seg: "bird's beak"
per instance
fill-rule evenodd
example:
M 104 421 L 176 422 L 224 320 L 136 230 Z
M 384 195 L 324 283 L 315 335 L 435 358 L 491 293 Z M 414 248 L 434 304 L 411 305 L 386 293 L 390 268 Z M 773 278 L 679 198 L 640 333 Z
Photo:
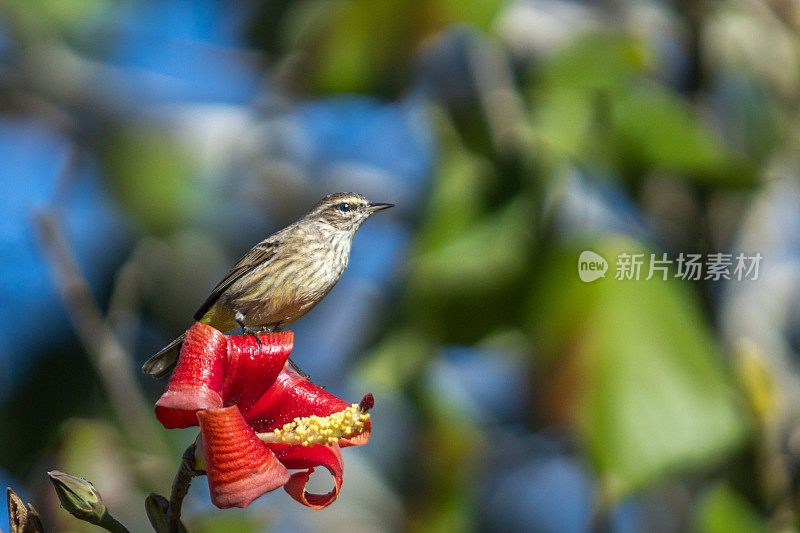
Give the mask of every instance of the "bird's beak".
M 396 204 L 386 203 L 368 203 L 367 210 L 372 213 L 392 207 Z

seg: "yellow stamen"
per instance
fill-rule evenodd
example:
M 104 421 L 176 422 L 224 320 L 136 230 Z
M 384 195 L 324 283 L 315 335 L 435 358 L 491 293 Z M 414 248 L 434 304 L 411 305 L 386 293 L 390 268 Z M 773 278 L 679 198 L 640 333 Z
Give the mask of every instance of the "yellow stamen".
M 327 445 L 337 442 L 340 438 L 359 433 L 364 430 L 365 422 L 370 416 L 368 412 L 360 408 L 358 404 L 354 404 L 341 411 L 325 417 L 314 415 L 306 417 L 299 417 L 272 432 L 256 434 L 263 442 L 272 443 L 281 443 L 306 446 L 317 444 Z

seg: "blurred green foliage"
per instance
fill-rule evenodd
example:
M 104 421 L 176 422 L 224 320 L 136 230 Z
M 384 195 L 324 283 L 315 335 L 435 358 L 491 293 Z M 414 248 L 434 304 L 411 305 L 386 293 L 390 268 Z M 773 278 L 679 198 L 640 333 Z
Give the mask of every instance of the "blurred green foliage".
M 590 289 L 574 275 L 575 248 L 565 248 L 544 259 L 545 266 L 535 285 L 529 317 L 530 329 L 543 358 L 556 368 L 552 396 L 544 399 L 546 405 L 573 407 L 574 412 L 554 413 L 575 424 L 600 475 L 606 497 L 614 499 L 679 467 L 710 465 L 743 441 L 747 425 L 729 375 L 720 362 L 720 351 L 701 312 L 698 300 L 678 281 L 660 279 L 658 272 L 650 281 L 616 280 L 610 271 L 603 282 L 592 285 Z M 615 257 L 620 253 L 647 253 L 651 252 L 630 240 L 615 239 L 582 243 L 581 249 L 590 249 L 606 257 Z
M 744 499 L 728 486 L 722 484 L 709 488 L 698 503 L 695 530 L 704 533 L 758 533 L 770 531 L 764 521 Z
M 590 161 L 607 165 L 629 179 L 641 180 L 654 168 L 672 172 L 683 178 L 726 185 L 754 186 L 756 177 L 753 164 L 724 145 L 683 97 L 650 76 L 655 68 L 651 52 L 642 40 L 627 35 L 613 34 L 593 35 L 581 39 L 549 59 L 546 64 L 535 70 L 528 91 L 532 105 L 533 129 L 537 137 L 553 152 L 585 162 Z
M 397 409 L 404 430 L 385 438 L 407 453 L 386 483 L 405 520 L 394 528 L 421 531 L 479 530 L 481 468 L 507 435 L 548 435 L 590 472 L 594 523 L 601 523 L 620 502 L 657 500 L 663 512 L 684 517 L 678 528 L 707 532 L 797 530 L 797 455 L 788 444 L 796 441 L 797 419 L 786 405 L 793 404 L 794 361 L 776 361 L 765 338 L 747 338 L 758 347 L 740 354 L 723 321 L 738 312 L 719 285 L 700 280 L 615 281 L 613 267 L 596 283 L 581 283 L 575 270 L 581 250 L 594 250 L 612 263 L 618 254 L 727 251 L 742 242 L 766 248 L 785 241 L 769 223 L 775 206 L 758 209 L 771 179 L 797 180 L 797 87 L 791 81 L 798 62 L 771 67 L 733 22 L 761 29 L 795 53 L 799 42 L 797 8 L 727 3 L 651 5 L 661 25 L 648 25 L 635 2 L 581 6 L 589 23 L 581 26 L 575 12 L 559 20 L 562 37 L 541 43 L 535 24 L 521 36 L 507 28 L 526 19 L 514 10 L 527 3 L 477 0 L 455 1 L 334 0 L 262 3 L 253 10 L 248 44 L 265 55 L 259 65 L 282 92 L 275 107 L 290 107 L 298 100 L 355 92 L 398 101 L 422 100 L 438 151 L 429 187 L 402 213 L 413 234 L 403 276 L 352 372 L 359 389 L 373 387 L 377 397 L 376 425 L 391 429 L 397 420 L 380 418 L 381 395 Z M 101 132 L 91 143 L 117 206 L 135 226 L 140 246 L 149 246 L 138 297 L 142 314 L 165 329 L 179 331 L 192 312 L 192 303 L 226 264 L 226 240 L 208 231 L 225 200 L 232 206 L 220 219 L 250 200 L 260 208 L 309 196 L 319 184 L 264 149 L 266 145 L 297 142 L 260 107 L 244 110 L 246 131 L 275 128 L 277 139 L 237 138 L 232 142 L 250 157 L 221 160 L 252 178 L 243 193 L 215 190 L 203 182 L 208 144 L 191 145 L 181 123 L 167 127 L 139 116 L 96 121 Z M 66 367 L 44 358 L 66 392 L 37 391 L 41 367 L 5 403 L 24 406 L 35 395 L 42 405 L 0 414 L 3 427 L 16 427 L 18 439 L 0 443 L 2 466 L 22 479 L 43 455 L 57 456 L 60 468 L 93 479 L 120 521 L 146 528 L 141 501 L 150 490 L 164 490 L 189 433 L 166 436 L 162 458 L 132 448 L 96 400 L 100 393 L 86 364 Z M 431 378 L 448 348 L 499 346 L 521 360 L 524 420 L 509 424 L 479 416 Z M 4 11 L 36 40 L 70 32 L 92 13 L 110 9 L 105 1 L 75 0 L 58 4 L 13 2 Z M 284 525 L 267 512 L 215 513 L 194 509 L 186 521 L 192 531 L 256 531 Z M 792 317 L 768 318 L 767 340 L 792 334 Z M 661 36 L 679 50 L 677 60 L 659 47 Z M 246 234 L 248 219 L 228 226 Z M 80 528 L 59 514 L 63 528 Z M 666 498 L 677 485 L 683 498 Z
M 503 2 L 496 0 L 448 0 L 397 2 L 389 0 L 331 0 L 323 2 L 297 2 L 286 16 L 288 22 L 282 33 L 289 48 L 308 54 L 309 72 L 305 79 L 307 90 L 317 93 L 342 93 L 387 91 L 407 83 L 411 73 L 409 67 L 420 43 L 426 38 L 456 22 L 487 28 Z

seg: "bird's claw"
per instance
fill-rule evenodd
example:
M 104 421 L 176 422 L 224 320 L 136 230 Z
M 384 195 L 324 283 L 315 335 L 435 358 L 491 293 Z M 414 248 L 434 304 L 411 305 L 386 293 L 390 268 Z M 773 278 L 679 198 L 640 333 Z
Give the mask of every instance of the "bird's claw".
M 244 327 L 243 329 L 244 335 L 253 335 L 255 338 L 258 345 L 262 345 L 263 343 L 258 334 L 258 330 L 257 330 L 253 328 Z

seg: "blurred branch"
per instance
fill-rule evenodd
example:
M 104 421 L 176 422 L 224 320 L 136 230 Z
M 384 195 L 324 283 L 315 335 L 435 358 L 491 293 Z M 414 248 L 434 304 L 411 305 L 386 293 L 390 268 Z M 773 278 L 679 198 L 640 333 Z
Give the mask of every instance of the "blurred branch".
M 706 76 L 703 53 L 703 30 L 705 14 L 708 8 L 708 3 L 703 1 L 682 0 L 677 4 L 681 7 L 678 12 L 682 14 L 688 31 L 688 42 L 689 64 L 688 62 L 689 73 L 687 80 L 689 84 L 687 88 L 694 98 L 706 87 Z
M 525 130 L 526 116 L 525 104 L 514 79 L 509 59 L 500 46 L 487 40 L 473 43 L 469 50 L 468 60 L 471 73 L 475 81 L 482 110 L 485 116 L 488 130 L 495 150 L 502 154 L 514 153 L 525 147 L 522 135 Z
M 94 59 L 105 54 L 102 50 L 94 54 L 82 53 L 81 47 L 75 47 L 43 17 L 29 16 L 23 2 L 0 2 L 0 16 L 5 40 L 4 54 L 0 61 L 0 111 L 32 116 L 75 138 L 82 136 L 93 139 L 95 134 L 78 124 L 87 121 L 96 125 L 112 122 L 127 123 L 148 113 L 152 119 L 159 120 L 161 111 L 153 111 L 139 102 L 139 87 L 169 86 L 180 89 L 185 82 L 182 78 L 150 72 L 146 69 L 130 69 Z M 191 42 L 197 53 L 224 63 L 245 65 L 258 72 L 268 72 L 269 59 L 259 50 L 199 42 Z M 103 32 L 101 28 L 93 28 L 93 36 L 101 41 L 112 38 L 112 34 Z
M 127 354 L 107 324 L 92 294 L 88 283 L 82 273 L 55 214 L 49 210 L 42 210 L 34 215 L 34 224 L 44 251 L 49 260 L 57 284 L 69 316 L 103 383 L 119 422 L 133 443 L 141 450 L 159 454 L 164 451 L 162 439 L 149 410 L 145 407 L 147 403 L 136 381 L 133 367 Z M 69 163 L 64 169 L 70 169 Z
M 102 380 L 118 418 L 131 439 L 143 450 L 152 450 L 162 439 L 151 421 L 151 413 L 144 407 L 147 403 L 135 380 L 130 359 L 106 323 L 77 264 L 55 215 L 45 210 L 35 214 L 35 225 L 45 252 L 50 260 L 64 302 L 73 323 Z M 163 451 L 159 448 L 153 451 Z
M 595 497 L 593 498 L 591 519 L 588 530 L 592 533 L 605 533 L 612 530 L 611 517 L 611 499 L 608 491 L 601 487 L 596 493 Z
M 141 240 L 136 245 L 133 252 L 126 262 L 118 270 L 110 299 L 107 315 L 107 323 L 109 328 L 115 335 L 124 349 L 130 350 L 132 343 L 132 333 L 130 325 L 136 317 L 136 311 L 140 303 L 140 289 L 145 270 L 145 263 L 152 253 L 152 243 L 148 240 Z

